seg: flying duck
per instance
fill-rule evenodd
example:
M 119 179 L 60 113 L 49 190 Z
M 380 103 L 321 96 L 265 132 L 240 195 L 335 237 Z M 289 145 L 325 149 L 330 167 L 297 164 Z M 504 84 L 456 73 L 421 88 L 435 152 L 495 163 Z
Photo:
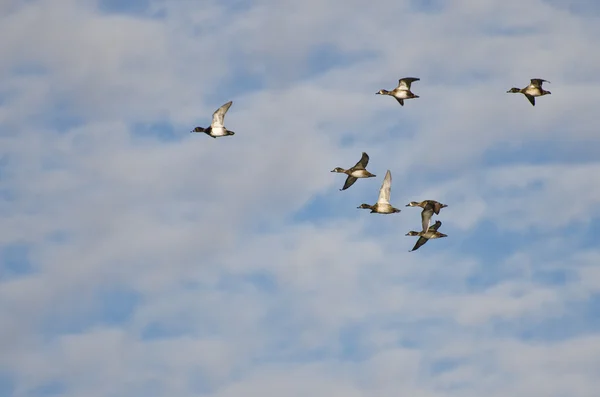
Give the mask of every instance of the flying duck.
M 232 104 L 232 100 L 223 105 L 214 112 L 212 117 L 212 121 L 210 126 L 206 128 L 200 127 L 196 127 L 190 132 L 194 132 L 198 133 L 203 132 L 210 136 L 214 138 L 232 135 L 236 132 L 226 129 L 224 125 L 224 121 L 225 115 Z
M 356 182 L 357 178 L 363 178 L 376 177 L 376 175 L 372 174 L 365 169 L 369 161 L 369 156 L 363 151 L 361 159 L 357 162 L 355 166 L 347 170 L 340 167 L 335 168 L 330 172 L 344 173 L 348 175 L 348 176 L 343 187 L 340 191 L 345 190 L 352 186 Z
M 389 202 L 390 198 L 392 178 L 389 170 L 387 170 L 381 187 L 379 193 L 378 201 L 373 205 L 366 204 L 362 204 L 356 208 L 363 209 L 371 209 L 370 213 L 388 214 L 401 212 L 401 210 L 393 207 Z
M 434 200 L 423 200 L 425 201 L 417 202 L 413 201 L 406 205 L 408 207 L 420 207 L 424 209 L 421 213 L 422 223 L 422 231 L 425 232 L 428 230 L 430 223 L 431 218 L 435 212 L 436 215 L 438 215 L 441 209 L 447 207 L 447 205 L 438 202 Z
M 404 106 L 404 100 L 406 99 L 419 98 L 419 96 L 414 94 L 410 89 L 412 82 L 421 80 L 420 78 L 410 77 L 406 77 L 399 80 L 398 86 L 391 91 L 388 91 L 384 89 L 379 90 L 376 94 L 385 95 L 389 95 L 395 98 L 399 102 L 401 106 Z
M 536 78 L 530 79 L 530 83 L 526 88 L 521 89 L 514 87 L 507 91 L 507 93 L 521 93 L 525 95 L 525 96 L 534 107 L 535 105 L 535 97 L 551 94 L 551 92 L 543 89 L 542 86 L 543 82 L 551 83 L 549 81 L 542 79 Z
M 420 236 L 412 250 L 408 252 L 411 252 L 417 250 L 429 240 L 438 238 L 447 237 L 447 235 L 437 231 L 442 224 L 442 221 L 437 220 L 434 225 L 428 228 L 427 232 L 409 231 L 405 236 Z

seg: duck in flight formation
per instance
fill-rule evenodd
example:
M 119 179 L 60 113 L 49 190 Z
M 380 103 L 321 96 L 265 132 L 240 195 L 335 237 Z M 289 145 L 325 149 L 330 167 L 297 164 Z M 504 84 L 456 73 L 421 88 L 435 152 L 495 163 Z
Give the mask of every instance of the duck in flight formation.
M 345 190 L 352 186 L 358 178 L 364 178 L 377 177 L 365 169 L 369 161 L 369 156 L 364 151 L 360 160 L 351 168 L 346 170 L 340 167 L 334 168 L 331 172 L 343 173 L 348 175 L 345 182 L 343 188 L 339 191 Z
M 441 209 L 448 206 L 434 200 L 426 200 L 419 202 L 411 201 L 406 207 L 421 207 L 422 231 L 409 231 L 406 236 L 419 236 L 418 240 L 411 251 L 417 250 L 429 240 L 448 236 L 438 231 L 442 223 L 438 219 L 432 227 L 430 224 L 433 214 L 439 215 Z M 357 208 L 364 209 L 370 209 L 372 213 L 386 214 L 399 213 L 401 210 L 392 206 L 389 201 L 390 200 L 392 179 L 390 170 L 387 171 L 379 192 L 378 201 L 373 205 L 363 203 Z M 235 132 L 227 129 L 224 124 L 224 119 L 227 112 L 232 105 L 233 101 L 229 101 L 217 109 L 213 114 L 210 126 L 206 127 L 196 127 L 190 132 L 205 133 L 214 138 L 234 135 Z M 340 191 L 348 189 L 360 178 L 369 178 L 377 176 L 366 170 L 369 160 L 367 153 L 363 152 L 360 160 L 350 170 L 339 167 L 334 168 L 331 172 L 342 173 L 347 175 L 346 181 Z M 376 94 L 393 96 L 400 105 L 404 107 L 404 100 L 420 97 L 411 91 L 411 84 L 416 81 L 420 81 L 420 78 L 412 77 L 399 78 L 398 86 L 390 91 L 381 88 Z M 507 91 L 507 93 L 523 93 L 533 107 L 535 105 L 535 98 L 551 94 L 551 92 L 543 89 L 542 84 L 549 81 L 538 78 L 532 78 L 529 85 L 522 89 L 514 87 Z
M 432 239 L 447 237 L 447 235 L 437 231 L 442 224 L 442 221 L 437 220 L 434 225 L 428 228 L 427 232 L 421 231 L 420 232 L 414 231 L 409 231 L 405 236 L 420 236 L 413 248 L 410 252 L 417 250 L 429 240 Z
M 212 121 L 210 126 L 206 128 L 200 127 L 196 127 L 190 132 L 194 132 L 199 133 L 203 132 L 210 136 L 214 138 L 233 135 L 236 133 L 230 130 L 226 129 L 224 125 L 224 121 L 225 115 L 231 106 L 232 104 L 232 100 L 223 105 L 214 112 L 212 117 Z
M 224 119 L 226 114 L 233 102 L 229 101 L 217 109 L 212 116 L 212 121 L 209 127 L 196 127 L 190 132 L 205 133 L 214 138 L 234 135 L 235 132 L 227 129 L 224 125 Z M 393 96 L 401 106 L 404 106 L 404 100 L 408 99 L 419 98 L 419 96 L 414 94 L 411 90 L 411 84 L 416 81 L 420 81 L 420 78 L 412 77 L 405 77 L 400 79 L 397 87 L 390 91 L 383 89 L 379 90 L 376 94 Z M 538 97 L 551 94 L 551 92 L 542 88 L 544 82 L 551 83 L 547 80 L 536 78 L 532 78 L 529 85 L 522 89 L 514 87 L 507 91 L 507 93 L 522 93 L 528 99 L 532 106 L 535 106 L 535 97 Z M 345 185 L 344 190 L 351 186 L 358 178 L 370 177 L 375 176 L 364 170 L 366 163 L 362 166 L 362 172 L 360 166 L 366 155 L 366 162 L 368 162 L 368 156 L 363 152 L 363 158 L 356 166 L 349 170 L 344 170 L 340 168 L 336 168 L 333 172 L 343 172 L 349 175 Z M 352 175 L 345 171 L 352 171 L 356 175 Z
M 430 223 L 431 218 L 434 213 L 438 216 L 441 209 L 448 206 L 434 200 L 423 200 L 425 201 L 417 202 L 413 201 L 406 205 L 408 207 L 419 207 L 423 208 L 421 213 L 422 223 L 422 230 L 424 233 L 428 231 Z
M 388 95 L 394 97 L 398 101 L 401 106 L 404 106 L 404 100 L 406 99 L 419 98 L 419 96 L 414 94 L 410 89 L 413 82 L 421 80 L 420 78 L 410 77 L 406 77 L 400 79 L 397 87 L 390 91 L 383 89 L 379 90 L 376 94 L 383 95 Z
M 551 92 L 543 89 L 542 86 L 543 82 L 551 83 L 549 81 L 542 79 L 538 78 L 534 78 L 530 80 L 530 84 L 526 87 L 521 89 L 514 87 L 507 91 L 507 93 L 520 93 L 524 94 L 527 99 L 528 99 L 532 106 L 535 106 L 535 97 L 537 97 L 551 94 Z
M 394 207 L 389 203 L 391 192 L 391 186 L 392 180 L 391 173 L 388 169 L 386 173 L 381 187 L 379 193 L 378 201 L 373 205 L 366 204 L 362 204 L 356 208 L 363 209 L 371 209 L 370 213 L 388 214 L 395 213 L 399 213 L 401 210 Z

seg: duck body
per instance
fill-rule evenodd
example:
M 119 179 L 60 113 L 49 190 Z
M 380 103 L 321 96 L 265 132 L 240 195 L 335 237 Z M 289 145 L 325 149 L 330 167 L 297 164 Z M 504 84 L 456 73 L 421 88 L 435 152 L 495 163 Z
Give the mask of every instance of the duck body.
M 447 235 L 437 231 L 428 230 L 427 232 L 420 231 L 415 234 L 414 235 L 414 231 L 409 232 L 411 236 L 418 236 L 423 237 L 427 239 L 434 239 L 443 237 L 447 237 Z
M 386 204 L 376 203 L 374 205 L 362 204 L 357 208 L 364 209 L 371 209 L 370 213 L 388 214 L 397 213 L 401 212 L 401 210 L 394 207 L 390 204 Z
M 361 178 L 376 177 L 368 171 L 363 169 L 354 169 L 356 170 L 352 170 L 349 172 L 347 174 L 356 178 Z
M 227 129 L 223 127 L 213 128 L 210 126 L 206 128 L 199 127 L 195 127 L 192 131 L 198 133 L 202 132 L 214 138 L 233 135 L 236 133 L 233 131 L 227 130 Z

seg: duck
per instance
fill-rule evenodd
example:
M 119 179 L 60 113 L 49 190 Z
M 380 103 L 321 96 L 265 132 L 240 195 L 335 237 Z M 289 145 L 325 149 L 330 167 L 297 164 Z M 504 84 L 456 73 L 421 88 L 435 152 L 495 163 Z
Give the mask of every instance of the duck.
M 532 106 L 535 106 L 535 97 L 552 94 L 551 92 L 543 89 L 542 86 L 543 82 L 551 83 L 548 81 L 543 79 L 537 78 L 532 78 L 529 85 L 526 87 L 521 89 L 514 87 L 507 91 L 507 93 L 520 93 L 524 94 L 527 99 L 528 99 Z
M 343 173 L 348 175 L 343 187 L 340 191 L 346 190 L 350 187 L 356 182 L 357 178 L 364 178 L 377 177 L 365 169 L 369 161 L 369 157 L 367 153 L 363 152 L 360 160 L 351 168 L 346 170 L 340 167 L 334 168 L 331 172 Z
M 206 128 L 200 127 L 196 127 L 190 132 L 194 132 L 199 133 L 203 132 L 210 136 L 214 138 L 234 135 L 236 132 L 226 129 L 224 125 L 224 121 L 225 115 L 231 106 L 233 102 L 229 101 L 220 107 L 213 113 L 211 125 Z
M 410 89 L 413 82 L 421 80 L 420 78 L 410 77 L 405 77 L 400 79 L 397 87 L 390 91 L 383 89 L 379 90 L 376 94 L 383 95 L 389 95 L 393 97 L 398 101 L 401 106 L 404 106 L 404 100 L 406 99 L 419 98 L 419 96 L 414 94 Z
M 401 212 L 401 210 L 394 207 L 389 203 L 391 191 L 392 176 L 390 170 L 387 170 L 381 188 L 380 188 L 378 201 L 373 205 L 366 204 L 364 203 L 357 207 L 359 209 L 371 209 L 370 213 L 388 214 L 397 213 Z
M 447 235 L 437 231 L 442 224 L 442 221 L 437 220 L 434 225 L 428 228 L 427 232 L 409 231 L 405 236 L 420 236 L 412 250 L 408 251 L 411 252 L 417 250 L 429 240 L 432 239 L 447 237 Z
M 412 201 L 405 206 L 410 207 L 420 207 L 424 209 L 421 213 L 422 223 L 422 231 L 426 233 L 429 227 L 431 218 L 434 213 L 438 216 L 441 209 L 447 207 L 447 205 L 434 200 L 423 200 L 425 201 L 418 202 Z

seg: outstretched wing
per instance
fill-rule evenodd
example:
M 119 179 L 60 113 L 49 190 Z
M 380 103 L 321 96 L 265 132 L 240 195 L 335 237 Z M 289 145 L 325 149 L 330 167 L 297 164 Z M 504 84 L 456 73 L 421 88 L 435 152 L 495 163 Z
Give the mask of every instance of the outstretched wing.
M 404 100 L 399 98 L 393 97 L 401 104 L 399 105 L 404 106 Z
M 532 105 L 533 106 L 535 106 L 535 97 L 532 96 L 528 94 L 524 94 L 525 96 L 529 101 Z
M 542 79 L 538 78 L 534 78 L 532 79 L 531 80 L 531 85 L 535 87 L 541 88 L 543 82 L 547 82 L 550 83 L 549 81 Z
M 367 153 L 363 152 L 362 155 L 361 159 L 356 164 L 353 168 L 356 169 L 366 169 L 367 165 L 369 161 L 369 155 L 368 157 Z
M 390 197 L 391 193 L 391 184 L 392 180 L 391 173 L 389 170 L 387 170 L 381 187 L 379 193 L 379 197 L 377 202 L 381 204 L 389 204 Z
M 357 178 L 352 176 L 348 176 L 346 180 L 342 189 L 339 190 L 345 190 L 352 186 L 355 182 L 356 182 Z
M 439 220 L 436 220 L 435 224 L 429 227 L 429 231 L 437 231 L 442 224 L 443 223 Z
M 431 218 L 434 212 L 433 208 L 434 207 L 428 204 L 425 207 L 421 213 L 422 221 L 422 230 L 424 233 L 428 231 L 430 223 Z
M 421 80 L 419 79 L 421 78 L 410 77 L 407 77 L 400 79 L 397 88 L 401 90 L 410 90 L 410 89 L 412 82 Z
M 411 251 L 408 252 L 410 252 L 414 251 L 418 249 L 428 241 L 428 239 L 424 237 L 419 237 L 419 238 Z
M 232 104 L 231 100 L 216 110 L 213 114 L 212 122 L 211 126 L 214 128 L 220 128 L 224 127 L 224 119 L 225 115 Z

